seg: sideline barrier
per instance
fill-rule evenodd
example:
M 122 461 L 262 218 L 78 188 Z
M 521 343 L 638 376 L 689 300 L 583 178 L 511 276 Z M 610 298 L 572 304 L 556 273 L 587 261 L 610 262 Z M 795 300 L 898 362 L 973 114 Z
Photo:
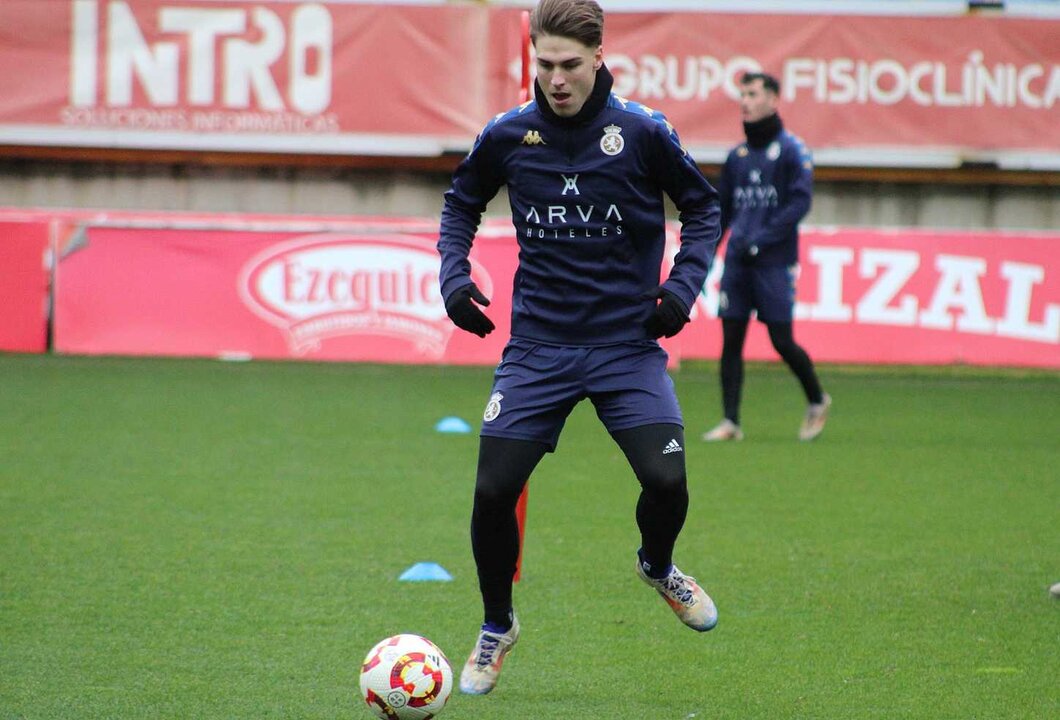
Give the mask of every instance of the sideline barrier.
M 491 363 L 499 356 L 508 332 L 506 314 L 494 311 L 499 330 L 484 341 L 456 332 L 446 315 L 438 287 L 437 229 L 430 221 L 290 221 L 265 219 L 204 225 L 176 219 L 166 222 L 90 224 L 80 230 L 73 249 L 62 257 L 56 272 L 55 347 L 58 352 L 204 356 L 211 357 L 363 361 L 409 363 Z M 510 297 L 514 242 L 509 231 L 497 237 L 482 237 L 476 248 L 472 274 L 484 292 L 501 300 Z
M 35 353 L 45 352 L 47 347 L 48 299 L 50 250 L 57 223 L 46 215 L 30 212 L 11 212 L 0 214 L 0 351 Z
M 1001 365 L 1060 368 L 1060 233 L 938 231 L 893 229 L 807 228 L 801 232 L 795 335 L 817 361 L 880 364 L 942 364 Z M 697 304 L 697 318 L 681 335 L 681 358 L 718 358 L 721 350 L 721 335 L 716 318 L 719 297 L 718 289 L 723 263 L 717 262 Z M 745 356 L 751 359 L 776 359 L 763 325 L 755 322 L 748 335 Z
M 13 327 L 12 318 L 33 316 L 30 351 L 43 351 L 46 273 L 41 262 L 50 232 L 59 261 L 54 270 L 53 344 L 56 352 L 386 362 L 418 364 L 495 364 L 508 335 L 517 247 L 510 222 L 497 219 L 484 223 L 472 252 L 474 278 L 492 300 L 488 313 L 499 328 L 484 340 L 455 330 L 446 318 L 437 283 L 437 221 L 425 218 L 301 217 L 40 211 L 36 213 L 0 212 L 0 227 L 19 228 L 30 240 L 0 242 L 0 248 L 20 247 L 18 261 L 0 264 L 0 288 L 19 288 L 18 302 L 5 300 L 4 327 Z M 796 334 L 817 360 L 826 362 L 1000 365 L 1060 369 L 1060 233 L 887 230 L 808 228 L 803 231 Z M 722 336 L 716 316 L 723 247 L 684 332 L 664 345 L 674 360 L 718 358 Z M 755 322 L 748 337 L 747 358 L 775 360 L 763 328 Z

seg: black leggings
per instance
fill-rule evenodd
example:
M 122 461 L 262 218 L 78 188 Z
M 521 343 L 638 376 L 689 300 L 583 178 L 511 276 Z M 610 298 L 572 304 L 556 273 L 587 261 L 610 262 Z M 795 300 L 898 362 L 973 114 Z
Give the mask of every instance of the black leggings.
M 721 380 L 724 416 L 738 425 L 744 371 L 743 350 L 749 323 L 748 319 L 723 319 L 723 346 L 721 358 Z M 766 322 L 769 336 L 774 348 L 798 379 L 809 403 L 820 403 L 824 398 L 812 361 L 805 350 L 794 341 L 792 322 Z
M 481 441 L 471 526 L 472 544 L 487 623 L 507 624 L 512 605 L 512 583 L 519 550 L 519 539 L 515 508 L 524 485 L 549 447 L 544 443 L 483 436 Z M 673 547 L 687 515 L 688 499 L 684 455 L 684 433 L 680 426 L 672 424 L 656 424 L 614 432 L 612 436 L 626 456 L 642 488 L 635 512 L 645 557 L 654 567 L 666 567 L 671 563 Z M 674 440 L 683 450 L 663 453 Z

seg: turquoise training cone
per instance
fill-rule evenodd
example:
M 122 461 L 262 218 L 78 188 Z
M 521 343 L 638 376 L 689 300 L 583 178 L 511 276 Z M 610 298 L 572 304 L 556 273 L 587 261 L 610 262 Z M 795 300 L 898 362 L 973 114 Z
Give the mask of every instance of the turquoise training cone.
M 460 418 L 455 416 L 449 416 L 439 420 L 435 427 L 436 431 L 442 433 L 454 433 L 465 434 L 471 432 L 471 427 L 467 422 Z
M 418 562 L 407 569 L 400 575 L 399 580 L 416 582 L 427 581 L 450 581 L 453 579 L 450 573 L 437 563 L 429 562 Z

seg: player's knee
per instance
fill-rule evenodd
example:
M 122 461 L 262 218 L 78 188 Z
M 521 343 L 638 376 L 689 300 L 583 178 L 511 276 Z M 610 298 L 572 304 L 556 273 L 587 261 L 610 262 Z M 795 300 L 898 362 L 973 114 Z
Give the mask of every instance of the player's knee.
M 779 325 L 770 325 L 769 332 L 771 343 L 775 351 L 782 357 L 787 358 L 798 353 L 802 350 L 795 341 L 789 324 L 781 324 Z
M 647 491 L 659 496 L 670 498 L 687 498 L 687 475 L 683 468 L 674 468 L 661 464 L 653 468 L 642 469 L 640 477 L 642 487 Z
M 740 358 L 742 354 L 742 347 L 733 343 L 723 344 L 721 355 L 721 360 L 724 361 L 735 360 Z
M 774 350 L 782 357 L 788 357 L 794 354 L 798 351 L 798 347 L 792 339 L 784 339 L 782 340 L 774 340 L 772 343 Z
M 518 501 L 521 490 L 514 487 L 515 483 L 506 478 L 497 477 L 480 474 L 477 480 L 474 495 L 475 511 L 503 512 L 513 509 Z

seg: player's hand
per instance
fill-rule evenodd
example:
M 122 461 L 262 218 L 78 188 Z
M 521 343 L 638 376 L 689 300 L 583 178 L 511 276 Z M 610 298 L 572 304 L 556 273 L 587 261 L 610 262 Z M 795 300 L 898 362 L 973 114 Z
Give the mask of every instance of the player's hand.
M 483 338 L 495 329 L 495 325 L 479 308 L 475 303 L 486 307 L 491 303 L 473 282 L 455 291 L 448 299 L 445 308 L 448 316 L 457 327 Z
M 689 321 L 689 315 L 677 296 L 660 286 L 653 295 L 661 301 L 656 306 L 652 314 L 644 324 L 651 338 L 658 338 L 663 336 L 670 338 L 677 334 Z

